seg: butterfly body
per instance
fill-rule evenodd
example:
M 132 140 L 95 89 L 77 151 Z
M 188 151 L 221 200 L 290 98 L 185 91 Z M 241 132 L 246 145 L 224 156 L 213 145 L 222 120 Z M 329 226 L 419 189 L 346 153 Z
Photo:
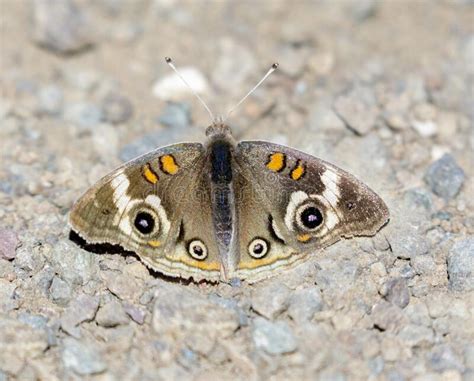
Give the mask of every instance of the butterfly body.
M 136 253 L 146 265 L 166 275 L 199 280 L 217 281 L 238 278 L 253 282 L 264 279 L 309 257 L 314 253 L 344 237 L 375 234 L 388 220 L 389 212 L 381 198 L 353 176 L 331 164 L 291 148 L 263 141 L 235 141 L 227 125 L 217 122 L 207 128 L 207 143 L 182 143 L 160 148 L 123 165 L 94 185 L 74 206 L 70 214 L 71 228 L 89 243 L 111 243 Z

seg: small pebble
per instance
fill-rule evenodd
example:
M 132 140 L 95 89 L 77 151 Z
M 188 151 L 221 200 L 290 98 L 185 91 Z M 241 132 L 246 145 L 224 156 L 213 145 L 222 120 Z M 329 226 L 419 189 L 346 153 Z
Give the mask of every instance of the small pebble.
M 423 326 L 430 327 L 432 322 L 427 305 L 423 302 L 415 299 L 412 303 L 408 305 L 404 311 L 405 315 L 413 324 Z
M 99 307 L 99 298 L 95 296 L 90 296 L 86 294 L 80 294 L 77 298 L 73 299 L 65 312 L 61 318 L 61 328 L 71 335 L 78 338 L 80 334 L 77 326 L 83 322 L 89 321 L 93 320 Z
M 470 236 L 470 237 L 456 241 L 449 252 L 447 260 L 448 267 L 447 268 L 450 288 L 455 291 L 469 291 L 474 290 L 474 237 Z
M 407 345 L 411 347 L 416 347 L 429 345 L 434 342 L 434 334 L 432 329 L 428 327 L 411 324 L 408 324 L 401 328 L 398 337 Z
M 141 325 L 144 323 L 147 312 L 144 308 L 139 307 L 129 304 L 125 304 L 124 307 L 124 311 L 129 315 L 132 320 Z
M 0 228 L 0 257 L 9 260 L 14 259 L 16 255 L 16 250 L 19 245 L 19 241 L 16 233 L 12 230 L 8 229 Z
M 392 250 L 394 255 L 400 258 L 408 259 L 415 256 L 426 254 L 429 250 L 430 246 L 426 238 L 415 229 L 410 227 L 407 227 L 398 229 L 396 233 L 389 237 Z
M 72 370 L 82 376 L 88 376 L 101 373 L 105 371 L 107 367 L 96 347 L 97 344 L 91 344 L 76 340 L 76 339 L 66 337 L 63 341 L 62 360 L 64 367 Z
M 427 190 L 422 188 L 414 188 L 406 191 L 404 195 L 404 199 L 409 207 L 414 206 L 423 211 L 428 212 L 432 211 L 434 206 L 433 205 L 432 197 L 431 193 Z
M 163 100 L 177 100 L 186 95 L 188 96 L 191 94 L 191 90 L 183 83 L 175 72 L 157 80 L 153 86 L 152 91 L 153 95 Z M 195 92 L 199 94 L 205 93 L 208 91 L 209 87 L 207 80 L 200 71 L 193 67 L 182 67 L 184 68 L 179 68 L 181 75 Z
M 159 117 L 159 122 L 163 125 L 167 127 L 174 128 L 185 128 L 189 126 L 191 121 L 190 108 L 189 104 L 185 103 L 170 102 Z
M 442 372 L 447 370 L 454 369 L 463 372 L 465 368 L 462 362 L 462 359 L 458 356 L 450 345 L 445 344 L 435 346 L 428 354 L 427 357 L 429 366 L 434 370 L 438 372 Z
M 252 293 L 252 309 L 261 315 L 269 319 L 273 319 L 279 315 L 288 308 L 291 290 L 283 284 L 279 282 L 273 282 L 259 287 Z
M 312 287 L 310 288 L 300 289 L 293 291 L 289 301 L 288 315 L 295 321 L 298 322 L 302 322 L 311 320 L 315 313 L 321 311 L 323 308 L 323 302 L 322 297 L 320 291 L 316 288 Z
M 402 325 L 406 320 L 402 313 L 401 309 L 395 305 L 385 301 L 381 301 L 375 305 L 372 309 L 371 314 L 373 320 L 374 326 L 378 329 L 382 331 L 397 331 Z
M 436 269 L 436 264 L 434 258 L 429 255 L 417 255 L 419 256 L 414 256 L 410 259 L 410 263 L 413 269 L 415 270 L 416 274 L 420 275 L 425 274 L 425 275 L 434 273 Z
M 269 354 L 274 355 L 279 355 L 294 352 L 297 348 L 297 342 L 290 328 L 286 322 L 280 321 L 276 322 L 272 322 L 260 317 L 254 318 L 252 333 L 253 340 L 257 349 L 262 349 Z
M 131 102 L 127 97 L 117 94 L 113 93 L 106 96 L 102 103 L 102 107 L 103 117 L 105 121 L 114 124 L 118 124 L 127 122 L 131 118 L 133 114 L 133 106 Z
M 375 96 L 372 89 L 365 86 L 357 85 L 346 93 L 337 98 L 334 105 L 334 109 L 341 119 L 346 123 L 349 128 L 359 135 L 367 135 L 371 129 L 375 127 L 375 123 L 379 112 L 377 105 Z
M 83 102 L 75 103 L 70 105 L 66 108 L 64 118 L 68 121 L 82 128 L 86 129 L 90 129 L 98 125 L 103 119 L 103 114 L 101 108 L 94 104 Z
M 36 43 L 54 52 L 65 54 L 75 53 L 91 46 L 93 42 L 92 37 L 92 28 L 88 23 L 86 17 L 80 8 L 71 0 L 56 0 L 52 2 L 41 0 L 33 0 L 33 38 Z
M 52 281 L 49 291 L 52 300 L 57 304 L 63 306 L 68 304 L 70 300 L 72 295 L 72 291 L 71 287 L 67 282 L 56 276 L 55 276 Z
M 96 314 L 95 321 L 101 326 L 109 328 L 111 327 L 115 327 L 119 325 L 124 325 L 129 323 L 129 319 L 121 303 L 116 300 L 112 300 L 101 307 Z
M 403 278 L 393 278 L 388 281 L 383 285 L 382 290 L 382 294 L 386 300 L 396 305 L 401 308 L 405 308 L 408 304 L 410 300 L 410 296 L 408 288 L 406 282 Z
M 57 86 L 53 85 L 49 85 L 44 87 L 40 89 L 38 96 L 39 102 L 39 112 L 52 116 L 58 116 L 62 111 L 64 98 L 62 90 Z
M 354 20 L 361 23 L 375 16 L 375 15 L 380 4 L 375 0 L 363 0 L 358 2 L 348 3 L 351 5 L 350 10 L 351 15 Z
M 445 154 L 438 160 L 431 164 L 426 173 L 424 179 L 433 192 L 447 201 L 455 197 L 460 191 L 465 179 L 465 175 L 463 170 L 456 162 L 453 156 L 449 154 Z
M 423 137 L 431 137 L 437 134 L 438 128 L 437 124 L 431 121 L 413 121 L 412 123 L 412 127 Z

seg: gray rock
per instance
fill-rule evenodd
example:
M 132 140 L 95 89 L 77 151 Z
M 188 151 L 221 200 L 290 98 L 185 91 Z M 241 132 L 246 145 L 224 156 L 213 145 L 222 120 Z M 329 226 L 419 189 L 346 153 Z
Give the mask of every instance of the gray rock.
M 216 294 L 209 294 L 209 300 L 216 304 L 217 304 L 225 308 L 230 309 L 234 311 L 238 314 L 239 320 L 239 324 L 242 326 L 248 326 L 248 317 L 245 310 L 241 307 L 236 299 L 226 298 Z
M 19 305 L 18 300 L 14 300 L 15 292 L 16 288 L 17 288 L 16 284 L 5 279 L 0 279 L 0 312 L 7 312 L 18 308 Z
M 432 217 L 434 219 L 438 219 L 442 221 L 448 221 L 452 218 L 453 214 L 447 211 L 440 210 L 433 214 Z
M 376 376 L 380 374 L 384 369 L 385 363 L 384 359 L 380 356 L 378 356 L 372 359 L 369 359 L 368 364 L 368 366 L 370 370 L 372 375 Z
M 153 309 L 152 324 L 154 330 L 161 335 L 173 335 L 180 337 L 198 333 L 204 334 L 210 337 L 229 337 L 239 326 L 239 319 L 237 313 L 231 309 L 225 308 L 210 301 L 202 295 L 189 289 L 174 285 L 163 285 L 159 290 Z
M 402 278 L 407 279 L 412 279 L 416 274 L 416 273 L 412 267 L 408 264 L 406 264 L 400 269 L 399 273 Z
M 431 164 L 426 173 L 424 179 L 434 193 L 447 201 L 455 197 L 459 192 L 465 180 L 465 175 L 463 170 L 456 162 L 453 156 L 449 154 L 445 154 L 438 160 Z
M 331 107 L 329 101 L 324 100 L 320 101 L 311 107 L 309 118 L 309 129 L 315 132 L 328 131 L 338 132 L 345 131 L 345 125 L 343 121 L 342 121 Z
M 63 316 L 61 318 L 61 327 L 64 331 L 77 338 L 81 337 L 80 336 L 78 325 L 84 322 L 93 320 L 99 307 L 99 298 L 96 296 L 90 296 L 85 294 L 81 294 L 71 302 Z
M 28 325 L 12 319 L 0 317 L 0 347 L 2 351 L 0 358 L 0 369 L 8 373 L 15 375 L 25 366 L 26 362 L 39 357 L 48 347 L 47 335 L 44 329 L 35 329 Z
M 116 296 L 121 300 L 129 301 L 134 301 L 138 299 L 142 288 L 140 280 L 126 273 L 119 273 L 116 271 L 104 271 L 100 274 L 110 292 Z
M 450 250 L 447 260 L 447 267 L 449 282 L 449 286 L 452 290 L 459 291 L 469 291 L 474 290 L 474 237 L 470 236 L 470 237 L 456 241 Z
M 256 317 L 253 323 L 252 335 L 255 345 L 258 349 L 262 349 L 266 352 L 272 355 L 279 355 L 294 352 L 297 348 L 297 342 L 290 328 L 286 322 L 280 321 L 276 322 L 272 322 L 260 317 Z
M 13 230 L 0 228 L 0 257 L 9 260 L 15 258 L 16 254 L 16 250 L 19 245 L 19 241 L 16 234 Z
M 257 286 L 255 290 L 252 294 L 252 309 L 259 314 L 269 319 L 273 319 L 279 315 L 287 309 L 289 304 L 289 299 L 291 291 L 288 287 L 281 283 L 277 282 L 273 282 L 262 286 Z
M 290 298 L 288 312 L 290 318 L 297 322 L 302 322 L 311 320 L 315 313 L 321 311 L 324 305 L 320 291 L 314 287 L 309 288 L 301 289 L 294 290 Z
M 35 329 L 41 330 L 42 329 L 46 329 L 48 321 L 48 318 L 44 316 L 23 312 L 18 315 L 18 321 L 22 323 L 26 324 Z
M 29 246 L 25 245 L 18 248 L 16 252 L 15 265 L 16 267 L 28 272 L 32 272 L 36 273 L 42 269 L 45 263 L 45 258 L 37 248 L 32 248 L 28 245 Z
M 389 303 L 385 301 L 382 301 L 373 306 L 371 313 L 372 318 L 374 326 L 378 329 L 382 331 L 390 331 L 397 332 L 406 320 L 400 308 L 393 304 Z
M 366 135 L 374 126 L 379 112 L 373 90 L 369 87 L 360 85 L 356 85 L 350 90 L 337 98 L 334 104 L 334 109 L 339 116 L 346 124 L 349 128 L 359 135 Z
M 454 369 L 463 372 L 465 368 L 460 357 L 456 354 L 451 346 L 446 344 L 436 346 L 428 353 L 427 358 L 429 366 L 434 370 L 438 372 L 443 372 L 447 370 Z
M 429 255 L 417 255 L 419 256 L 415 256 L 410 259 L 410 263 L 413 268 L 417 274 L 432 274 L 436 269 L 436 264 L 434 258 Z
M 40 113 L 49 115 L 54 116 L 61 114 L 63 106 L 63 102 L 64 98 L 62 90 L 57 86 L 53 85 L 49 85 L 40 89 L 38 96 L 38 108 Z
M 72 338 L 65 338 L 63 342 L 62 360 L 64 367 L 72 370 L 81 376 L 85 376 L 102 373 L 107 369 L 107 365 L 102 359 L 100 354 L 95 347 L 95 344 L 86 343 Z
M 466 345 L 463 352 L 464 362 L 466 365 L 467 363 L 470 368 L 474 367 L 474 343 L 470 343 Z
M 413 324 L 409 324 L 401 328 L 398 336 L 404 343 L 410 347 L 416 347 L 429 345 L 434 342 L 434 334 L 432 329 L 428 327 Z
M 167 127 L 176 128 L 184 128 L 189 126 L 191 121 L 190 106 L 188 103 L 169 102 L 167 106 L 159 117 L 159 122 L 163 125 Z
M 54 245 L 49 259 L 52 267 L 60 277 L 72 285 L 83 285 L 90 281 L 93 278 L 97 271 L 97 264 L 96 266 L 97 255 L 93 253 L 80 249 L 72 243 L 65 241 L 60 241 Z
M 295 79 L 296 79 L 302 75 L 308 63 L 312 51 L 307 44 L 304 43 L 305 37 L 301 36 L 294 36 L 290 37 L 291 42 L 289 41 L 280 45 L 277 54 L 279 58 L 279 66 L 278 70 Z M 297 39 L 298 43 L 294 43 Z
M 183 348 L 180 352 L 177 360 L 180 365 L 181 365 L 185 368 L 190 370 L 197 367 L 198 363 L 198 355 L 192 350 L 188 348 Z
M 95 320 L 98 325 L 109 328 L 110 327 L 115 327 L 119 325 L 129 324 L 129 319 L 125 311 L 120 302 L 116 300 L 111 300 L 99 309 L 96 315 Z
M 125 304 L 124 306 L 124 310 L 132 320 L 141 325 L 145 322 L 145 318 L 147 314 L 147 312 L 144 308 L 135 306 L 136 305 L 129 304 Z
M 379 3 L 375 0 L 363 0 L 363 1 L 351 3 L 350 12 L 351 10 L 351 15 L 355 21 L 359 22 L 363 22 L 370 18 L 374 17 L 376 13 Z
M 318 262 L 318 266 L 316 274 L 316 283 L 323 292 L 328 290 L 335 291 L 342 291 L 352 287 L 360 273 L 360 268 L 357 262 L 351 259 L 335 260 L 329 255 L 327 257 Z M 340 253 L 347 248 L 352 253 L 353 249 L 348 246 L 342 246 L 348 244 L 346 241 L 337 247 L 333 246 L 328 249 L 328 253 L 332 250 Z
M 91 26 L 87 22 L 86 18 L 82 11 L 78 8 L 72 0 L 56 0 L 52 2 L 40 0 L 34 0 L 33 5 L 33 20 L 34 22 L 33 37 L 36 43 L 50 50 L 58 53 L 67 54 L 77 52 L 91 46 L 92 42 Z
M 385 283 L 382 288 L 382 294 L 386 300 L 396 305 L 401 308 L 405 308 L 409 304 L 410 296 L 408 288 L 405 280 L 401 278 L 392 278 Z
M 72 291 L 71 287 L 68 283 L 57 276 L 55 276 L 52 281 L 49 291 L 51 299 L 57 304 L 63 306 L 68 304 L 70 300 L 72 295 Z
M 133 114 L 133 106 L 129 99 L 124 96 L 118 94 L 112 93 L 105 97 L 102 103 L 102 107 L 103 117 L 105 121 L 114 124 L 118 124 L 127 122 L 131 118 Z
M 416 229 L 409 227 L 397 229 L 396 234 L 392 234 L 389 238 L 391 247 L 394 255 L 397 257 L 405 259 L 409 259 L 416 256 L 425 254 L 429 251 L 430 247 L 429 243 L 424 236 L 419 233 Z
M 428 308 L 426 304 L 422 301 L 418 301 L 411 304 L 407 306 L 404 312 L 406 316 L 410 321 L 412 323 L 416 325 L 430 327 L 432 323 Z
M 90 129 L 98 125 L 103 119 L 103 115 L 102 111 L 100 107 L 94 104 L 85 102 L 79 102 L 70 105 L 66 108 L 64 118 L 68 121 L 76 125 L 81 128 L 86 129 Z
M 434 208 L 431 194 L 426 190 L 422 188 L 416 188 L 408 190 L 404 193 L 404 200 L 408 207 L 414 207 L 423 211 L 427 212 L 431 212 Z

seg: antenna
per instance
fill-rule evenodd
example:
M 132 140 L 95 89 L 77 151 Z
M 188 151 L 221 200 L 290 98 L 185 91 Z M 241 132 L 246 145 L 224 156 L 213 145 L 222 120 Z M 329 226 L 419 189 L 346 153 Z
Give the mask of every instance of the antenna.
M 279 64 L 277 63 L 273 63 L 269 70 L 267 72 L 259 82 L 241 99 L 228 113 L 224 121 L 225 122 L 230 116 L 247 98 L 249 96 L 266 80 L 268 76 L 269 76 L 278 68 Z
M 193 89 L 183 77 L 179 72 L 175 66 L 171 58 L 169 57 L 165 57 L 165 59 L 166 63 L 170 66 L 182 81 L 189 89 L 192 93 L 201 103 L 205 108 L 209 114 L 213 123 L 215 120 L 215 118 L 213 114 L 210 109 L 204 101 Z

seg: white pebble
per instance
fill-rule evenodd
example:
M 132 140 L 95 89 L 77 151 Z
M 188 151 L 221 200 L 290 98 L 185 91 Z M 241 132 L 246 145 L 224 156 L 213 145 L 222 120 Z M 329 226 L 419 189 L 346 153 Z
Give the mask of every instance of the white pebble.
M 191 92 L 182 81 L 174 72 L 156 81 L 153 87 L 153 95 L 163 100 L 177 100 L 186 94 L 190 94 Z M 193 67 L 184 67 L 179 70 L 182 76 L 194 91 L 201 94 L 207 92 L 209 87 L 206 79 L 202 73 Z
M 438 131 L 438 128 L 437 124 L 431 121 L 421 122 L 423 121 L 414 121 L 412 124 L 413 128 L 423 137 L 430 137 L 436 135 Z

